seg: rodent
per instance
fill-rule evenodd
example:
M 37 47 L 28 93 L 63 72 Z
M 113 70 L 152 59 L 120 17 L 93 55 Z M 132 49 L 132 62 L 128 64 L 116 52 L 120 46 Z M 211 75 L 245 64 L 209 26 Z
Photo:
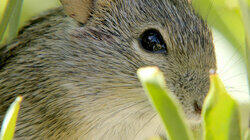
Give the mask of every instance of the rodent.
M 167 86 L 177 98 L 181 104 L 190 123 L 200 122 L 200 110 L 205 96 L 209 88 L 209 69 L 216 69 L 216 62 L 212 34 L 206 23 L 194 11 L 190 3 L 185 0 L 70 0 L 61 0 L 64 7 L 64 11 L 60 8 L 49 12 L 33 20 L 19 32 L 18 37 L 10 43 L 2 47 L 0 53 L 0 124 L 8 107 L 18 95 L 22 95 L 24 99 L 21 106 L 14 139 L 138 139 L 142 139 L 157 135 L 164 136 L 165 132 L 160 119 L 148 100 L 136 74 L 138 68 L 146 66 L 158 66 L 164 74 Z

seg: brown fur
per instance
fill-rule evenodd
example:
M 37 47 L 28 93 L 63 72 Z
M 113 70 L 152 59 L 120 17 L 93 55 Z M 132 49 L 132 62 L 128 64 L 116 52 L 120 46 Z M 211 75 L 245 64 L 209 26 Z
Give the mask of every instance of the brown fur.
M 60 0 L 64 7 L 64 10 L 69 16 L 82 23 L 86 23 L 88 19 L 90 14 L 91 8 L 93 8 L 93 4 L 92 0 Z
M 2 48 L 0 52 L 0 120 L 1 122 L 9 105 L 18 95 L 22 95 L 24 99 L 20 112 L 15 137 L 17 139 L 143 139 L 152 136 L 165 134 L 161 121 L 147 99 L 136 75 L 137 69 L 144 66 L 158 66 L 164 73 L 168 87 L 179 100 L 183 107 L 190 123 L 194 124 L 200 121 L 199 113 L 196 109 L 201 107 L 204 98 L 209 88 L 209 69 L 216 69 L 216 63 L 211 33 L 204 21 L 194 13 L 193 9 L 187 1 L 165 0 L 118 0 L 114 1 L 104 1 L 96 3 L 94 11 L 84 26 L 65 16 L 60 9 L 55 10 L 34 20 L 27 26 L 22 29 L 17 39 Z M 151 54 L 140 48 L 137 40 L 141 33 L 149 28 L 154 28 L 160 31 L 167 45 L 168 54 Z

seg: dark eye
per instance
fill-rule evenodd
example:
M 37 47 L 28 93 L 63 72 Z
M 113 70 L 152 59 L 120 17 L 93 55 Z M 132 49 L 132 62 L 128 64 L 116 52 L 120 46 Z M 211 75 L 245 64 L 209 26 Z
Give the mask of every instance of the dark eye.
M 166 54 L 167 50 L 166 45 L 161 34 L 160 33 L 160 32 L 155 29 L 148 29 L 150 30 L 146 30 L 140 37 L 139 40 L 142 47 L 143 48 L 148 51 L 155 53 L 163 53 L 165 52 Z

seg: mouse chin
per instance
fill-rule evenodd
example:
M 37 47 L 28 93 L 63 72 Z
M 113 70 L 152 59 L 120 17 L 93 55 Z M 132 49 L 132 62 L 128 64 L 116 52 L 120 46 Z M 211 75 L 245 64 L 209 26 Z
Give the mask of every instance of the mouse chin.
M 187 121 L 192 130 L 196 130 L 201 128 L 202 123 L 202 119 L 201 114 L 194 111 L 193 113 L 192 111 L 192 115 L 189 115 L 185 118 L 187 118 Z
M 192 111 L 193 112 L 186 113 L 186 117 L 188 121 L 189 122 L 196 123 L 200 123 L 202 120 L 201 113 L 200 112 Z

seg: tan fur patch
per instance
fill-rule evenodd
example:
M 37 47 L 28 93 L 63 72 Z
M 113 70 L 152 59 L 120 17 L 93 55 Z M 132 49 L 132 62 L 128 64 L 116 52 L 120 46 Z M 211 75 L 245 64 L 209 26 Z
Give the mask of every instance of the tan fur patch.
M 71 17 L 78 21 L 82 23 L 86 23 L 89 17 L 90 13 L 91 7 L 93 7 L 93 0 L 60 0 L 62 4 L 64 7 L 65 12 Z

